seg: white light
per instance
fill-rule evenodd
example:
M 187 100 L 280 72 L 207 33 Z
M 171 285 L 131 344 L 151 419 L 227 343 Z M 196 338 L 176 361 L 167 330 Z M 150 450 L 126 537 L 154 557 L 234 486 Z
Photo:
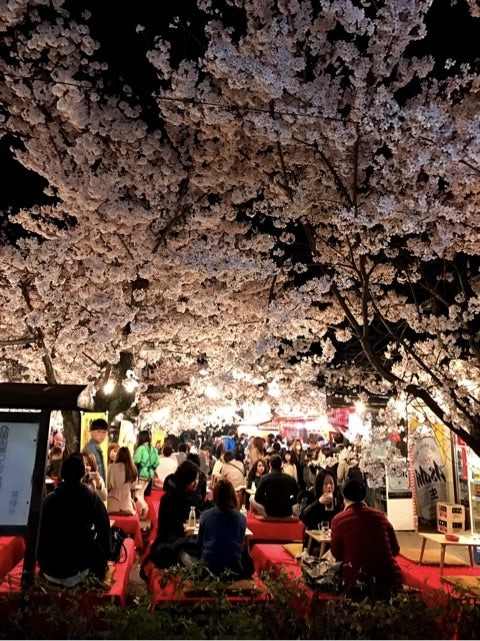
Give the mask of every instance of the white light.
M 205 369 L 203 368 L 199 370 L 199 374 L 202 376 L 206 376 L 208 375 L 208 371 Z
M 355 411 L 357 415 L 362 415 L 365 411 L 366 408 L 364 403 L 363 403 L 359 401 L 357 402 L 355 402 Z
M 115 382 L 111 379 L 110 379 L 104 384 L 103 389 L 103 391 L 105 395 L 107 395 L 111 394 L 114 390 L 115 386 Z
M 138 386 L 138 382 L 136 380 L 132 379 L 128 379 L 123 381 L 123 385 L 125 389 L 128 393 L 133 393 Z

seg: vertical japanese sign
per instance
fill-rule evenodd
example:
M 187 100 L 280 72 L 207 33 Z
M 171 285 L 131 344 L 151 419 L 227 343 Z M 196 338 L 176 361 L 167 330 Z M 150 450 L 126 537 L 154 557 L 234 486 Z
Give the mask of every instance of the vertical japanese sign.
M 38 437 L 39 421 L 27 422 L 9 421 L 4 415 L 2 421 L 0 418 L 0 526 L 27 526 L 32 492 L 32 478 L 35 462 Z
M 414 433 L 413 460 L 418 508 L 418 516 L 424 520 L 431 521 L 436 519 L 436 502 L 447 500 L 447 482 L 445 472 L 445 464 L 442 458 L 439 445 L 433 430 L 424 428 L 417 428 Z

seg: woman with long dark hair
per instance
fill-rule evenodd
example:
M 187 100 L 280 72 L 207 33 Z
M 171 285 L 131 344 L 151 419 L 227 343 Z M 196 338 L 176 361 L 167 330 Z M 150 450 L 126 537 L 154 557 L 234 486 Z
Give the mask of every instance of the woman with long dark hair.
M 226 572 L 232 572 L 236 578 L 249 578 L 253 573 L 253 566 L 245 546 L 246 518 L 237 508 L 237 499 L 235 489 L 230 481 L 221 479 L 216 484 L 213 491 L 213 499 L 215 506 L 205 511 L 201 515 L 197 542 L 202 551 L 201 558 L 213 574 L 220 575 Z
M 131 515 L 135 514 L 136 510 L 132 495 L 135 490 L 137 479 L 137 470 L 128 447 L 119 447 L 115 461 L 108 466 L 107 477 L 107 487 L 108 491 L 107 502 L 107 509 L 109 513 L 113 513 Z
M 152 544 L 150 553 L 142 563 L 142 569 L 151 560 L 158 568 L 166 568 L 183 561 L 184 553 L 193 557 L 199 558 L 199 551 L 195 538 L 185 536 L 185 525 L 188 520 L 191 507 L 195 509 L 196 518 L 199 516 L 203 501 L 196 491 L 198 483 L 200 470 L 192 461 L 186 460 L 180 464 L 175 472 L 166 477 L 163 486 L 165 493 L 161 499 L 159 508 L 157 537 Z
M 257 459 L 250 469 L 247 476 L 246 483 L 246 508 L 249 509 L 250 499 L 250 494 L 254 495 L 257 487 L 262 477 L 268 473 L 268 465 L 265 459 L 261 458 Z
M 320 469 L 315 479 L 315 500 L 301 510 L 299 517 L 305 525 L 307 529 L 318 529 L 318 524 L 324 521 L 328 521 L 329 525 L 336 514 L 342 511 L 343 507 L 343 501 L 337 485 L 335 476 L 327 469 Z

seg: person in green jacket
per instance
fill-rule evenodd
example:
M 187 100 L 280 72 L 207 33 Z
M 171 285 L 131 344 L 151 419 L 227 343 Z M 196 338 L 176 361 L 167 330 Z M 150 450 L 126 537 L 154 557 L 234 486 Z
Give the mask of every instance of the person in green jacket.
M 136 492 L 136 498 L 141 507 L 140 519 L 145 519 L 148 512 L 148 505 L 144 497 L 145 491 L 149 483 L 154 477 L 155 470 L 159 464 L 159 458 L 157 449 L 151 445 L 151 437 L 148 430 L 143 430 L 139 432 L 136 448 L 134 454 L 134 462 L 137 467 L 138 473 L 138 482 Z

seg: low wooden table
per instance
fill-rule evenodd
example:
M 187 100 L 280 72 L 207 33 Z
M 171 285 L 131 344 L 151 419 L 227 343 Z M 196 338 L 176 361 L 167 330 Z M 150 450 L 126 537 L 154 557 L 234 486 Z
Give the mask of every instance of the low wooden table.
M 188 525 L 188 523 L 184 523 L 184 530 L 186 535 L 194 536 L 198 535 L 199 526 L 199 522 L 198 518 L 196 524 L 197 525 L 193 526 Z M 247 526 L 245 534 L 245 538 L 252 537 L 253 533 Z
M 311 530 L 307 529 L 305 532 L 308 538 L 307 551 L 310 555 L 312 545 L 314 541 L 320 543 L 319 558 L 323 555 L 325 551 L 326 544 L 331 542 L 331 535 L 330 530 L 326 533 L 322 531 L 318 530 Z
M 473 547 L 480 545 L 480 538 L 467 535 L 459 535 L 459 541 L 451 541 L 446 539 L 444 533 L 433 533 L 417 532 L 423 538 L 422 543 L 419 560 L 419 564 L 422 564 L 426 544 L 427 540 L 439 544 L 441 548 L 440 553 L 440 575 L 443 574 L 445 554 L 447 546 L 464 546 L 468 548 L 470 563 L 470 567 L 473 567 L 474 562 L 473 555 Z

